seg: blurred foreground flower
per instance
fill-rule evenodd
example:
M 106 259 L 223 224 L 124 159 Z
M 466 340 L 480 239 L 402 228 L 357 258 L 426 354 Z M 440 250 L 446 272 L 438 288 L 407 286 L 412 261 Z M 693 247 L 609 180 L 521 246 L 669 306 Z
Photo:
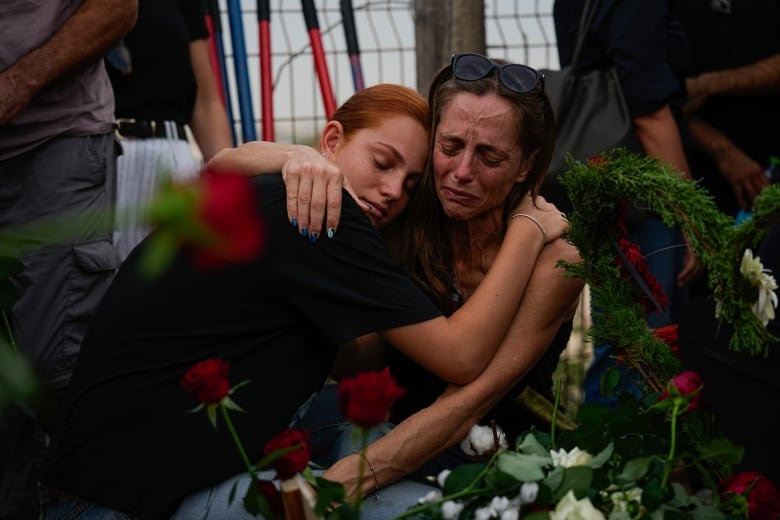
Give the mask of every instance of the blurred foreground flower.
M 338 391 L 340 408 L 345 417 L 351 422 L 363 428 L 369 428 L 379 425 L 388 419 L 392 405 L 399 398 L 404 395 L 405 391 L 397 386 L 388 369 L 380 371 L 372 372 L 363 372 L 352 378 L 346 378 L 340 382 Z
M 152 204 L 149 213 L 150 224 L 157 230 L 151 237 L 145 252 L 146 256 L 142 265 L 147 275 L 155 275 L 165 268 L 179 248 L 183 247 L 190 251 L 195 265 L 202 270 L 214 269 L 230 263 L 245 262 L 254 259 L 261 250 L 265 232 L 264 224 L 259 216 L 254 188 L 249 177 L 236 173 L 207 171 L 193 182 L 179 185 L 171 184 L 164 188 Z
M 746 471 L 734 475 L 722 481 L 719 486 L 719 490 L 724 500 L 732 509 L 735 514 L 746 516 L 751 520 L 775 520 L 780 517 L 780 490 L 769 480 L 763 475 L 756 472 Z

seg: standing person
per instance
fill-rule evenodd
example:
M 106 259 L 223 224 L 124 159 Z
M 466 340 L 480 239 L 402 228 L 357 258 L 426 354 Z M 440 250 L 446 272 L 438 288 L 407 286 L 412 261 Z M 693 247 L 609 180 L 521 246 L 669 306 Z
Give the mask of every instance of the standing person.
M 644 0 L 555 0 L 554 17 L 561 67 L 571 65 L 575 44 L 575 39 L 584 10 L 597 8 L 581 51 L 580 66 L 585 71 L 612 67 L 616 69 L 637 136 L 645 154 L 669 164 L 690 178 L 681 131 L 683 123 L 684 77 L 687 65 L 687 47 L 684 32 L 670 10 L 668 0 L 648 2 Z M 673 323 L 687 296 L 686 285 L 696 277 L 699 269 L 695 257 L 687 251 L 684 239 L 678 230 L 667 227 L 657 215 L 645 212 L 639 221 L 627 222 L 629 240 L 638 244 L 650 270 L 663 289 L 668 301 L 665 314 L 655 313 L 646 316 L 650 327 L 665 326 L 670 318 Z M 603 396 L 600 386 L 601 375 L 615 366 L 611 345 L 596 345 L 594 349 L 594 358 L 585 376 L 585 401 L 615 402 L 613 398 Z M 618 390 L 624 389 L 639 393 L 638 384 L 632 374 L 624 373 Z M 598 302 L 593 302 L 596 320 Z
M 750 2 L 695 0 L 676 1 L 672 2 L 687 34 L 690 50 L 690 71 L 686 81 L 688 96 L 686 108 L 691 145 L 689 159 L 691 167 L 701 179 L 701 184 L 714 196 L 716 204 L 725 213 L 735 216 L 741 211 L 751 212 L 753 200 L 769 182 L 764 172 L 772 156 L 780 157 L 780 140 L 777 135 L 780 118 L 780 5 L 774 0 L 758 0 Z
M 428 95 L 434 121 L 428 167 L 406 217 L 403 252 L 397 252 L 410 274 L 445 314 L 460 312 L 476 296 L 498 265 L 496 255 L 508 238 L 507 223 L 518 219 L 531 220 L 513 210 L 517 200 L 537 194 L 550 160 L 554 141 L 554 119 L 540 73 L 527 66 L 497 61 L 475 54 L 456 55 L 434 80 Z M 390 348 L 388 352 L 390 368 L 407 392 L 409 400 L 393 413 L 398 424 L 359 455 L 343 449 L 344 443 L 335 444 L 336 457 L 350 453 L 325 472 L 325 477 L 345 484 L 349 494 L 373 492 L 375 485 L 384 486 L 408 476 L 423 477 L 463 462 L 465 454 L 456 446 L 476 423 L 496 419 L 512 436 L 535 422 L 512 400 L 525 384 L 550 397 L 551 377 L 569 334 L 571 321 L 583 284 L 581 280 L 565 278 L 557 260 L 580 261 L 576 249 L 564 240 L 550 240 L 538 255 L 528 250 L 516 258 L 518 283 L 530 276 L 522 301 L 496 355 L 475 381 L 464 386 L 450 386 L 429 371 L 416 370 Z M 321 209 L 327 207 L 326 227 L 332 227 L 332 184 L 339 185 L 338 171 L 312 157 L 285 167 L 291 218 L 300 223 L 302 213 L 311 227 L 322 225 Z M 211 165 L 237 168 L 248 173 L 268 172 L 278 165 L 269 160 L 271 150 L 284 146 L 252 142 L 235 150 L 225 150 L 211 161 Z M 418 487 L 405 490 L 406 482 L 393 487 L 397 510 L 380 501 L 364 501 L 363 518 L 385 518 L 401 512 L 420 498 Z M 357 489 L 363 457 L 370 462 L 374 478 L 363 479 L 363 489 Z M 312 215 L 298 207 L 298 200 L 312 201 Z M 320 418 L 303 417 L 301 425 L 316 424 Z
M 190 367 L 201 360 L 217 357 L 229 362 L 231 381 L 251 380 L 234 398 L 247 413 L 233 419 L 250 461 L 260 460 L 265 443 L 291 423 L 300 407 L 322 386 L 338 346 L 374 330 L 441 378 L 462 384 L 474 379 L 494 354 L 515 313 L 527 281 L 522 268 L 534 262 L 526 252 L 544 248 L 544 234 L 530 218 L 513 219 L 508 225 L 505 242 L 486 280 L 462 309 L 446 319 L 391 259 L 376 228 L 392 221 L 407 206 L 409 195 L 424 170 L 430 120 L 424 99 L 406 86 L 381 85 L 356 93 L 338 109 L 323 131 L 320 144 L 324 153 L 347 174 L 361 206 L 350 197 L 345 199 L 340 226 L 332 238 L 305 237 L 287 220 L 285 185 L 277 175 L 255 179 L 256 211 L 263 221 L 265 241 L 260 252 L 248 261 L 203 271 L 184 248 L 160 276 L 148 279 L 138 268 L 155 235 L 142 242 L 121 266 L 88 331 L 50 450 L 46 481 L 60 492 L 60 501 L 48 507 L 45 518 L 67 518 L 78 508 L 90 508 L 94 514 L 112 511 L 142 519 L 172 518 L 184 497 L 193 496 L 181 518 L 219 517 L 229 501 L 213 499 L 222 482 L 245 471 L 227 429 L 216 432 L 204 415 L 185 413 L 192 408 L 191 398 L 180 388 L 180 380 Z M 527 196 L 513 209 L 530 215 L 555 238 L 567 228 L 556 210 L 535 208 Z
M 61 213 L 79 214 L 109 209 L 114 201 L 115 178 L 114 99 L 101 57 L 134 24 L 137 2 L 120 0 L 68 0 L 60 2 L 33 2 L 13 0 L 3 3 L 0 21 L 0 229 L 13 229 Z M 74 237 L 65 244 L 44 244 L 41 236 L 29 234 L 19 239 L 37 249 L 21 258 L 25 271 L 13 279 L 18 298 L 10 313 L 13 333 L 22 355 L 32 363 L 38 373 L 40 386 L 54 409 L 66 387 L 86 327 L 118 263 L 107 224 L 100 219 L 72 221 Z M 21 405 L 9 408 L 0 415 L 0 518 L 36 518 L 39 508 L 37 468 L 45 446 L 49 418 L 46 412 Z
M 139 0 L 137 23 L 119 46 L 129 57 L 128 61 L 107 67 L 116 98 L 116 114 L 123 153 L 118 160 L 117 187 L 117 204 L 120 209 L 114 240 L 121 259 L 125 258 L 150 230 L 138 224 L 143 218 L 143 206 L 156 195 L 160 183 L 167 178 L 178 181 L 194 178 L 201 168 L 200 158 L 196 157 L 188 140 L 187 125 L 191 127 L 195 141 L 204 160 L 208 160 L 219 150 L 233 145 L 226 109 L 221 100 L 209 60 L 208 33 L 205 23 L 204 2 L 189 0 Z

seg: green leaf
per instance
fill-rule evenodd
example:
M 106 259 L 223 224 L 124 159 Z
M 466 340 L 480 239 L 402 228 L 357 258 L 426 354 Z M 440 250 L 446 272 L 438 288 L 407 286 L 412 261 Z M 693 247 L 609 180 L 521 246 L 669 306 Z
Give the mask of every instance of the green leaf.
M 543 446 L 532 432 L 529 432 L 522 436 L 522 440 L 517 444 L 517 450 L 529 455 L 534 455 L 550 458 L 549 451 Z
M 237 411 L 242 413 L 246 413 L 244 409 L 243 409 L 232 400 L 229 396 L 225 396 L 220 402 L 226 409 L 231 410 Z
M 317 501 L 315 507 L 315 512 L 320 515 L 324 514 L 327 509 L 334 503 L 343 503 L 345 499 L 345 490 L 341 483 L 334 482 L 321 477 L 315 477 L 312 486 L 316 492 Z
M 648 510 L 653 511 L 660 507 L 664 499 L 664 491 L 658 479 L 652 479 L 644 485 L 641 498 L 641 502 Z
M 217 412 L 218 404 L 211 404 L 206 406 L 207 417 L 215 430 L 217 429 Z
M 654 458 L 655 457 L 643 457 L 630 460 L 626 463 L 621 473 L 618 477 L 620 481 L 628 483 L 637 481 L 646 474 Z
M 606 462 L 608 462 L 614 451 L 614 444 L 610 443 L 607 447 L 596 455 L 587 465 L 595 469 L 601 468 Z
M 722 463 L 735 465 L 740 463 L 744 454 L 744 448 L 733 443 L 729 440 L 725 438 L 717 438 L 712 440 L 703 446 L 700 451 L 700 458 L 704 460 L 709 460 Z
M 711 505 L 703 505 L 698 507 L 693 510 L 691 516 L 693 520 L 722 520 L 726 518 L 725 514 L 720 511 L 715 507 Z
M 550 520 L 550 515 L 548 511 L 536 511 L 529 514 L 522 516 L 523 520 Z
M 527 455 L 510 452 L 506 452 L 498 456 L 497 463 L 497 467 L 503 472 L 523 482 L 543 480 L 545 476 L 543 468 L 551 463 L 550 457 L 542 457 L 534 455 Z
M 570 490 L 574 492 L 575 496 L 580 497 L 585 496 L 590 486 L 593 475 L 593 469 L 587 466 L 576 466 L 563 469 L 561 481 L 556 489 L 553 489 L 553 499 L 556 501 L 560 500 Z
M 445 482 L 445 485 L 443 489 L 444 494 L 448 495 L 468 487 L 474 483 L 484 469 L 484 465 L 478 464 L 465 464 L 457 467 L 450 473 Z
M 609 397 L 613 396 L 620 381 L 621 375 L 617 369 L 613 368 L 608 368 L 602 375 L 600 379 L 600 386 L 603 395 Z

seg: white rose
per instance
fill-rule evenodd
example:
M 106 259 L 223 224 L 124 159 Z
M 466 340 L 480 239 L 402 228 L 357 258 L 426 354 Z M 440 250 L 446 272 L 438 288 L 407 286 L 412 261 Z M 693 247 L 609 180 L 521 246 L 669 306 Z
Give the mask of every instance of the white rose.
M 465 506 L 463 504 L 452 501 L 446 501 L 441 505 L 442 518 L 445 520 L 452 520 L 456 519 Z
M 502 512 L 500 518 L 502 520 L 519 520 L 519 508 L 511 508 Z
M 475 456 L 484 455 L 496 451 L 494 432 L 490 426 L 473 425 L 469 434 L 460 444 L 461 449 L 468 455 Z M 496 434 L 498 438 L 499 448 L 504 449 L 508 448 L 508 444 L 506 439 L 506 435 L 500 426 L 496 426 Z
M 577 446 L 567 453 L 562 447 L 559 451 L 550 450 L 550 454 L 553 462 L 553 466 L 558 467 L 570 467 L 586 465 L 593 457 L 590 453 L 580 450 Z
M 493 517 L 493 510 L 488 507 L 478 508 L 474 513 L 474 520 L 488 520 Z
M 578 501 L 571 489 L 559 502 L 554 510 L 550 515 L 550 520 L 606 520 L 604 514 L 593 506 L 589 498 L 586 497 Z

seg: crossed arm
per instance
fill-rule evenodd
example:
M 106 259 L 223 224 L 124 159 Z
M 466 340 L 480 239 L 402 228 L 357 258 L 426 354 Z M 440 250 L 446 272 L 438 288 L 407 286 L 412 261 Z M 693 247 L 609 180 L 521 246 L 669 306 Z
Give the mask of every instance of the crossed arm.
M 384 486 L 404 477 L 467 436 L 471 427 L 524 377 L 545 352 L 562 323 L 572 317 L 584 284 L 581 280 L 564 278 L 561 269 L 554 267 L 558 259 L 574 262 L 581 261 L 575 248 L 562 240 L 556 240 L 541 253 L 531 275 L 525 294 L 512 323 L 497 352 L 481 375 L 471 383 L 461 387 L 451 386 L 435 403 L 404 420 L 386 435 L 369 446 L 363 453 L 374 468 L 380 485 Z M 360 457 L 352 454 L 336 463 L 323 476 L 342 483 L 350 495 L 357 492 Z M 362 493 L 371 493 L 375 483 L 370 479 L 364 479 Z

